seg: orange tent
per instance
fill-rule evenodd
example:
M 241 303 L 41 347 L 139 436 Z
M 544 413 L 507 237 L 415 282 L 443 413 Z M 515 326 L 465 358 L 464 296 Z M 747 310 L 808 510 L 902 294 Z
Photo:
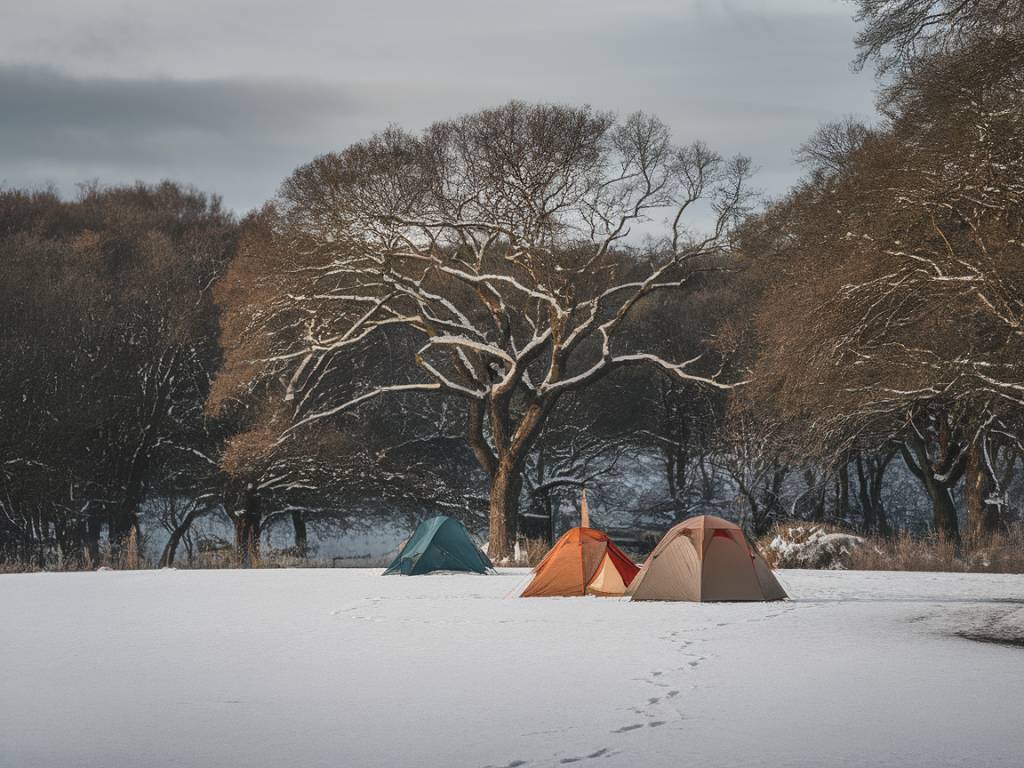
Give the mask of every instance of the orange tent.
M 739 526 L 717 517 L 705 515 L 691 518 L 670 529 L 654 549 L 628 590 L 633 600 L 716 601 L 765 601 L 785 599 L 787 595 L 762 557 L 751 547 Z
M 535 569 L 533 579 L 521 596 L 575 596 L 579 595 L 622 596 L 639 570 L 629 557 L 618 548 L 604 532 L 587 527 L 575 527 L 564 534 Z

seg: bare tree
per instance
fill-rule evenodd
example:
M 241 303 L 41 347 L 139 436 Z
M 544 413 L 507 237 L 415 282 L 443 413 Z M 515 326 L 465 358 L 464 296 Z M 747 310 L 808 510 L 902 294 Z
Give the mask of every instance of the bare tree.
M 1024 126 L 1021 98 L 1024 54 L 1020 36 L 1008 33 L 918 60 L 887 104 L 888 126 L 868 133 L 839 166 L 812 178 L 760 220 L 764 233 L 759 246 L 779 259 L 764 270 L 770 284 L 759 314 L 763 345 L 755 373 L 758 401 L 771 405 L 781 423 L 790 425 L 807 453 L 833 463 L 860 450 L 875 451 L 902 443 L 899 453 L 932 501 L 935 527 L 953 539 L 960 535 L 954 491 L 966 476 L 968 517 L 973 535 L 997 526 L 1003 504 L 991 447 L 1018 433 L 1024 384 L 1019 366 L 1024 288 L 1021 252 Z
M 783 499 L 784 484 L 791 470 L 791 464 L 783 449 L 778 427 L 745 405 L 733 408 L 726 425 L 721 431 L 716 459 L 734 485 L 739 518 L 756 538 L 766 534 L 773 523 L 783 518 L 785 511 Z
M 838 174 L 847 169 L 856 151 L 860 149 L 870 134 L 870 129 L 862 122 L 852 117 L 847 117 L 841 120 L 824 123 L 795 153 L 795 159 L 814 173 Z
M 232 256 L 237 239 L 237 224 L 216 198 L 167 182 L 158 185 L 105 188 L 85 186 L 77 200 L 65 202 L 53 194 L 0 193 L 0 265 L 5 277 L 0 283 L 0 350 L 7 364 L 0 371 L 0 408 L 5 428 L 0 429 L 0 550 L 31 544 L 40 559 L 55 551 L 62 562 L 80 558 L 83 547 L 95 562 L 104 528 L 115 556 L 129 537 L 139 538 L 139 519 L 147 501 L 165 495 L 200 495 L 214 471 L 218 436 L 204 416 L 203 405 L 220 354 L 216 342 L 216 310 L 210 288 Z
M 734 224 L 746 208 L 749 161 L 741 156 L 727 161 L 700 144 L 676 148 L 661 121 L 637 113 L 620 122 L 594 110 L 513 103 L 434 125 L 417 137 L 393 128 L 339 154 L 324 155 L 290 176 L 268 216 L 270 235 L 250 257 L 277 266 L 260 277 L 260 291 L 242 291 L 240 303 L 228 307 L 238 324 L 270 337 L 269 348 L 229 350 L 227 381 L 282 377 L 294 417 L 280 440 L 298 440 L 304 428 L 385 395 L 404 392 L 436 393 L 463 401 L 467 440 L 490 480 L 490 535 L 493 556 L 504 558 L 514 535 L 524 464 L 561 395 L 583 389 L 620 366 L 654 365 L 681 379 L 716 387 L 725 386 L 700 355 L 678 362 L 623 343 L 632 313 L 649 295 L 686 286 L 689 269 L 724 252 Z M 380 381 L 350 396 L 329 385 L 330 376 L 365 339 L 393 332 L 419 340 L 414 356 L 420 377 L 399 383 Z M 624 247 L 634 225 L 668 213 L 668 236 L 638 251 Z M 687 228 L 683 218 L 700 208 L 709 225 L 704 235 Z
M 858 53 L 854 64 L 859 68 L 872 60 L 877 62 L 881 74 L 910 71 L 923 57 L 945 54 L 978 41 L 998 37 L 1019 24 L 1024 16 L 1024 2 L 1020 0 L 849 0 L 858 7 L 854 19 L 864 25 L 856 38 Z

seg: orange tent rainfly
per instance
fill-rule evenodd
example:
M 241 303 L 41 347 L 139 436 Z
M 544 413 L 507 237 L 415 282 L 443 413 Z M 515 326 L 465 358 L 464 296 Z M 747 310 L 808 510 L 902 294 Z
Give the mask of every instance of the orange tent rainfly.
M 655 548 L 630 586 L 628 593 L 635 600 L 700 601 L 765 601 L 785 599 L 787 595 L 764 560 L 750 545 L 739 526 L 719 518 L 707 515 L 690 518 L 669 530 Z
M 610 539 L 604 532 L 587 527 L 576 527 L 566 532 L 536 568 L 533 578 L 521 597 L 542 596 L 577 596 L 581 595 L 622 596 L 639 569 Z

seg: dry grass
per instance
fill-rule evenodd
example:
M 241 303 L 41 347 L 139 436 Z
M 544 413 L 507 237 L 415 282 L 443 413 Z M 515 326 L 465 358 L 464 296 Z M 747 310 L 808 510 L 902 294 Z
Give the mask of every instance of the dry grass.
M 545 539 L 539 538 L 535 539 L 518 539 L 511 555 L 504 559 L 493 561 L 496 567 L 535 567 L 549 551 L 550 546 Z
M 551 546 L 546 539 L 526 539 L 524 547 L 521 547 L 522 554 L 523 566 L 534 567 L 540 563 L 550 550 Z
M 965 540 L 958 544 L 940 535 L 916 538 L 904 533 L 890 540 L 872 540 L 872 546 L 861 548 L 853 554 L 851 567 L 864 570 L 884 570 L 1006 573 L 1024 573 L 1024 526 L 1017 525 L 1008 532 L 990 535 L 978 541 Z
M 914 537 L 905 532 L 891 539 L 867 538 L 863 546 L 852 548 L 841 562 L 802 563 L 800 567 L 847 568 L 856 570 L 1024 573 L 1024 524 L 1018 523 L 1006 532 L 987 537 L 983 540 L 955 543 L 940 536 Z M 42 568 L 38 562 L 0 562 L 0 574 L 52 571 L 90 571 L 102 568 L 117 570 L 155 569 L 156 563 L 143 557 L 138 541 L 130 540 L 121 557 L 114 557 L 108 547 L 102 547 L 95 562 L 86 554 L 80 559 L 66 559 L 62 562 L 49 562 Z M 376 559 L 348 558 L 339 563 L 328 559 L 303 558 L 286 550 L 265 552 L 253 560 L 252 568 L 382 567 L 388 563 Z M 792 521 L 779 523 L 758 542 L 758 548 L 772 567 L 787 567 L 768 545 L 777 535 L 796 543 L 802 543 L 816 531 L 827 534 L 850 534 L 854 532 L 833 525 Z M 241 566 L 232 547 L 199 552 L 190 565 L 183 559 L 174 566 L 180 569 L 232 569 Z M 531 539 L 521 542 L 517 561 L 501 564 L 535 568 L 551 548 L 544 539 Z
M 29 573 L 39 572 L 43 570 L 34 563 L 21 563 L 6 561 L 0 563 L 0 575 L 6 574 Z
M 289 550 L 277 551 L 276 550 L 252 555 L 250 568 L 259 569 L 290 568 L 325 568 L 336 567 L 332 560 L 302 557 Z M 240 559 L 234 549 L 218 549 L 198 553 L 191 564 L 184 562 L 174 564 L 176 569 L 236 569 L 241 567 Z
M 98 558 L 94 560 L 85 552 L 81 559 L 48 562 L 42 567 L 36 562 L 25 562 L 7 561 L 0 562 L 0 574 L 43 572 L 86 572 L 98 570 L 144 570 L 157 568 L 157 561 L 143 556 L 137 542 L 133 545 L 130 539 L 124 551 L 120 556 L 114 556 L 106 545 L 101 546 Z M 313 568 L 354 567 L 357 559 L 339 564 L 331 560 L 300 557 L 289 551 L 271 551 L 252 558 L 252 568 Z M 180 570 L 234 569 L 242 567 L 234 549 L 216 549 L 197 553 L 191 563 L 183 557 L 176 561 L 173 567 Z M 380 567 L 379 562 L 361 561 L 361 567 Z
M 862 545 L 849 547 L 839 559 L 823 558 L 818 562 L 801 563 L 799 567 L 842 568 L 860 570 L 1006 573 L 1024 573 L 1024 524 L 1017 524 L 1008 531 L 990 535 L 980 540 L 964 540 L 959 543 L 939 535 L 916 537 L 904 532 L 892 538 L 864 537 Z M 786 521 L 778 524 L 758 542 L 759 549 L 772 567 L 791 567 L 769 544 L 777 537 L 798 545 L 806 542 L 817 533 L 830 534 L 857 535 L 852 531 L 833 525 L 795 521 Z

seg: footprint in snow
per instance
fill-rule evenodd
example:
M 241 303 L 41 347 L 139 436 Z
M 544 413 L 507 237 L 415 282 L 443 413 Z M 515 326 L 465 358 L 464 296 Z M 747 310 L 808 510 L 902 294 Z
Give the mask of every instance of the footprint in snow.
M 645 726 L 642 724 L 633 724 L 629 725 L 626 725 L 612 731 L 612 733 L 623 733 L 643 728 Z
M 579 762 L 586 759 L 593 759 L 601 757 L 608 753 L 608 748 L 602 748 L 592 753 L 584 756 L 573 757 L 561 759 L 559 764 L 569 764 Z

